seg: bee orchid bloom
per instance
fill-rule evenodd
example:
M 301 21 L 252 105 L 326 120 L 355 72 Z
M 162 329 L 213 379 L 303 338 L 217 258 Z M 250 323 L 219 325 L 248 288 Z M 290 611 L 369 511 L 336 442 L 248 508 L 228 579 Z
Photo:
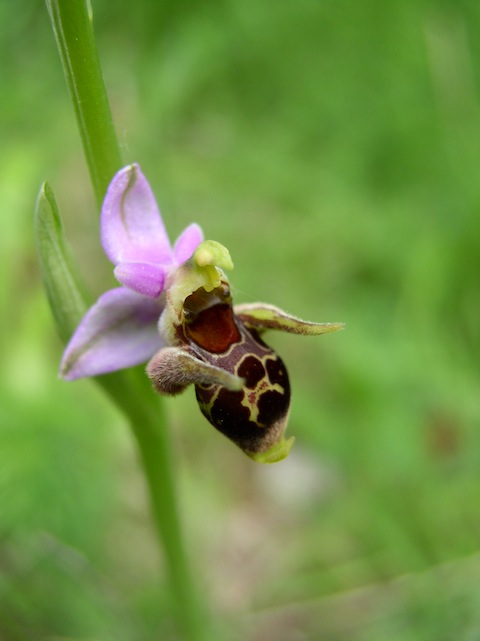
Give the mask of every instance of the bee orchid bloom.
M 200 409 L 209 422 L 256 461 L 268 463 L 287 457 L 294 440 L 284 438 L 290 404 L 290 385 L 286 367 L 278 355 L 265 344 L 261 336 L 266 329 L 276 329 L 296 334 L 315 335 L 343 330 L 343 323 L 314 323 L 303 321 L 271 305 L 261 303 L 233 306 L 229 282 L 224 271 L 234 268 L 228 250 L 215 241 L 204 241 L 200 228 L 192 223 L 171 248 L 151 189 L 137 164 L 121 170 L 114 178 L 108 190 L 101 212 L 101 237 L 105 253 L 115 266 L 114 273 L 121 286 L 103 294 L 82 320 L 66 349 L 61 363 L 61 375 L 68 380 L 110 372 L 148 361 L 147 372 L 156 391 L 162 394 L 175 395 L 193 384 Z

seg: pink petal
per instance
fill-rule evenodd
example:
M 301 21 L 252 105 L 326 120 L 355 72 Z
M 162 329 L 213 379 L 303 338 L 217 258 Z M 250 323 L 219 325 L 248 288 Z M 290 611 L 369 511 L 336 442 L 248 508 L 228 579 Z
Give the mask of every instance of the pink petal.
M 102 374 L 133 366 L 147 361 L 163 344 L 157 329 L 157 322 L 162 310 L 162 305 L 159 301 L 148 298 L 124 288 L 118 288 L 107 292 L 100 297 L 95 305 L 91 307 L 79 325 L 66 348 L 61 363 L 60 374 L 64 379 L 69 380 Z
M 181 264 L 191 257 L 197 247 L 204 239 L 203 232 L 199 225 L 193 223 L 184 230 L 175 243 L 173 251 L 177 264 Z
M 120 283 L 126 287 L 146 296 L 153 298 L 157 298 L 162 292 L 166 276 L 166 269 L 160 265 L 136 262 L 137 263 L 122 263 L 114 269 L 115 276 Z
M 124 168 L 115 175 L 109 187 L 102 207 L 101 220 L 101 239 L 104 250 L 111 262 L 116 265 L 122 262 L 145 262 L 170 264 L 172 260 L 172 252 L 169 241 L 155 198 L 148 182 L 137 164 L 133 164 Z

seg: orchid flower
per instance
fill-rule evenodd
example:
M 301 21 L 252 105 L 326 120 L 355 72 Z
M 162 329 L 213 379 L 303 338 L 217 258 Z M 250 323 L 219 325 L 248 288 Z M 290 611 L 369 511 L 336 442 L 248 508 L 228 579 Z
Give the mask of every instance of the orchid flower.
M 106 255 L 114 265 L 114 274 L 121 286 L 104 293 L 86 314 L 66 347 L 61 364 L 61 376 L 68 380 L 102 374 L 148 362 L 147 373 L 156 391 L 162 394 L 175 395 L 193 383 L 200 409 L 212 425 L 229 438 L 253 459 L 262 462 L 274 462 L 287 456 L 294 440 L 284 438 L 290 404 L 290 385 L 286 367 L 278 355 L 264 343 L 260 336 L 266 329 L 276 329 L 296 334 L 315 335 L 337 331 L 343 328 L 343 323 L 313 323 L 301 320 L 271 305 L 261 303 L 233 306 L 226 270 L 233 269 L 233 264 L 228 250 L 216 241 L 204 241 L 199 225 L 190 224 L 171 247 L 152 191 L 138 165 L 130 165 L 116 174 L 108 189 L 101 211 L 101 239 Z

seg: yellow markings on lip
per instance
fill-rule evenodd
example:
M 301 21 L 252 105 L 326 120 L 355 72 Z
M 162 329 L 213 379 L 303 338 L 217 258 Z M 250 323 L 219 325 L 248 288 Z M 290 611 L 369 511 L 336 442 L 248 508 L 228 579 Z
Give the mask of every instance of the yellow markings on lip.
M 275 391 L 281 394 L 285 394 L 285 390 L 279 383 L 272 384 L 262 379 L 257 385 L 256 389 L 252 390 L 250 393 L 246 392 L 240 404 L 250 411 L 249 420 L 254 423 L 263 428 L 267 426 L 263 423 L 258 422 L 259 409 L 258 404 L 263 394 L 268 391 Z M 252 399 L 248 398 L 251 396 L 255 397 Z
M 249 412 L 249 420 L 254 423 L 263 428 L 265 424 L 259 422 L 258 417 L 260 411 L 258 405 L 263 394 L 268 391 L 274 391 L 284 395 L 286 390 L 278 383 L 271 383 L 268 379 L 266 364 L 268 360 L 277 360 L 271 354 L 267 354 L 261 358 L 258 355 L 249 353 L 244 356 L 235 368 L 235 372 L 238 373 L 239 369 L 245 358 L 255 357 L 262 365 L 264 373 L 263 377 L 259 380 L 253 389 L 244 388 L 244 395 L 241 401 L 241 405 L 245 407 Z

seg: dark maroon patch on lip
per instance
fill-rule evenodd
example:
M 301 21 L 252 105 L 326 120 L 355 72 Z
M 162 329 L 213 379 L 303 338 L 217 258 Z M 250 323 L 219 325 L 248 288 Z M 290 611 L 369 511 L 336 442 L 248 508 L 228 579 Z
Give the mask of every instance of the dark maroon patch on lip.
M 266 364 L 266 368 L 270 382 L 273 384 L 279 383 L 283 387 L 287 378 L 286 374 L 286 370 L 284 364 L 278 356 L 274 359 L 272 358 L 268 358 Z M 288 385 L 288 379 L 287 382 Z
M 200 405 L 201 411 L 214 427 L 234 442 L 242 449 L 246 451 L 261 451 L 268 427 L 263 427 L 250 420 L 250 412 L 247 407 L 243 406 L 241 402 L 243 398 L 244 392 L 232 392 L 222 387 L 209 413 Z M 197 387 L 196 390 L 197 400 L 202 401 L 202 389 Z
M 216 427 L 222 431 L 225 429 L 230 433 L 230 431 L 236 431 L 245 427 L 250 423 L 249 417 L 250 415 L 249 409 L 241 404 L 244 397 L 244 391 L 232 391 L 221 388 L 211 410 L 211 419 Z
M 274 390 L 270 390 L 263 392 L 258 400 L 258 407 L 259 411 L 258 418 L 258 423 L 265 425 L 270 425 L 285 416 L 288 410 L 289 404 L 289 395 L 286 393 L 283 394 Z
M 256 357 L 252 355 L 244 358 L 237 371 L 237 375 L 245 379 L 245 386 L 251 389 L 254 389 L 258 383 L 265 375 L 265 369 L 261 361 Z

